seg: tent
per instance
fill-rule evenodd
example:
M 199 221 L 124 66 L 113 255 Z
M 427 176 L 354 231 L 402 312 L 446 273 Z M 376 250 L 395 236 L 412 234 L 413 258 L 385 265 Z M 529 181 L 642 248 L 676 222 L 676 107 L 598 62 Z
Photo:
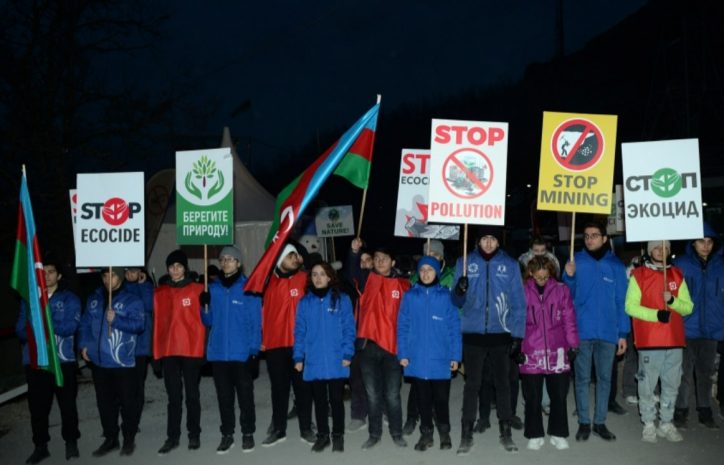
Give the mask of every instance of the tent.
M 275 202 L 275 198 L 254 178 L 241 161 L 232 143 L 229 128 L 225 126 L 220 147 L 230 147 L 233 155 L 234 185 L 234 195 L 235 245 L 242 251 L 243 271 L 249 274 L 263 254 L 266 237 L 273 218 Z M 166 274 L 165 258 L 168 254 L 179 247 L 176 241 L 175 202 L 171 201 L 166 211 L 164 219 L 148 259 L 147 268 L 157 279 Z M 182 248 L 189 258 L 189 269 L 203 274 L 203 246 L 183 246 Z M 220 246 L 208 246 L 209 264 L 216 264 Z

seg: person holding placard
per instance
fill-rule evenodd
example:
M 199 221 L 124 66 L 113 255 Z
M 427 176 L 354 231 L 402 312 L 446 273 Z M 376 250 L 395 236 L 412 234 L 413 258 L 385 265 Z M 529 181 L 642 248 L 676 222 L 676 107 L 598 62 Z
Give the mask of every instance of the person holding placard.
M 691 389 L 695 390 L 699 423 L 714 430 L 719 428 L 713 417 L 711 402 L 712 375 L 717 348 L 717 341 L 724 341 L 724 260 L 718 235 L 709 224 L 704 223 L 704 237 L 693 241 L 687 246 L 685 255 L 675 258 L 674 264 L 682 269 L 694 303 L 693 312 L 684 319 L 686 342 L 683 364 L 683 375 L 676 404 L 674 423 L 678 428 L 686 428 Z M 724 390 L 724 386 L 719 385 L 719 391 Z
M 642 441 L 656 443 L 658 436 L 673 442 L 683 441 L 682 437 L 672 422 L 677 394 L 681 380 L 682 349 L 685 345 L 683 317 L 692 313 L 693 305 L 682 270 L 667 263 L 667 258 L 670 254 L 670 242 L 666 241 L 649 241 L 647 248 L 648 258 L 643 265 L 632 271 L 626 296 L 626 313 L 632 317 L 634 341 L 639 356 L 638 392 L 640 416 L 643 423 Z M 654 391 L 659 381 L 661 382 L 660 405 L 657 413 Z M 658 415 L 659 421 L 658 429 L 654 423 Z
M 91 454 L 96 457 L 103 456 L 114 450 L 119 448 L 119 435 L 118 417 L 120 412 L 122 420 L 121 429 L 123 436 L 121 455 L 131 455 L 135 449 L 135 439 L 138 429 L 138 372 L 135 367 L 135 351 L 138 335 L 142 333 L 145 326 L 145 319 L 143 301 L 125 289 L 123 269 L 115 267 L 110 269 L 106 267 L 102 273 L 103 287 L 98 288 L 89 298 L 79 326 L 79 344 L 81 355 L 91 367 L 104 440 L 100 447 Z
M 597 223 L 589 223 L 584 226 L 584 249 L 576 253 L 573 260 L 566 263 L 562 281 L 569 287 L 573 298 L 580 341 L 579 353 L 575 360 L 575 395 L 579 426 L 576 436 L 576 441 L 587 441 L 592 433 L 607 441 L 612 441 L 617 438 L 605 425 L 608 409 L 608 402 L 611 386 L 611 375 L 614 356 L 625 353 L 627 336 L 630 331 L 630 320 L 624 307 L 627 285 L 626 269 L 624 265 L 606 246 L 608 239 L 605 227 Z M 596 372 L 595 410 L 592 425 L 589 408 L 589 391 L 592 369 L 595 365 Z
M 484 226 L 480 231 L 476 249 L 467 256 L 467 269 L 463 269 L 464 257 L 459 258 L 456 267 L 456 284 L 453 294 L 453 303 L 462 309 L 461 323 L 463 346 L 463 359 L 466 375 L 463 397 L 462 436 L 457 454 L 467 456 L 473 445 L 473 428 L 478 412 L 478 399 L 485 363 L 489 363 L 495 389 L 497 414 L 499 422 L 500 442 L 507 451 L 514 452 L 518 449 L 512 439 L 511 427 L 512 411 L 511 404 L 510 367 L 511 361 L 519 362 L 521 357 L 521 344 L 525 329 L 525 302 L 522 281 L 518 262 L 500 249 L 499 237 L 502 228 L 494 226 Z

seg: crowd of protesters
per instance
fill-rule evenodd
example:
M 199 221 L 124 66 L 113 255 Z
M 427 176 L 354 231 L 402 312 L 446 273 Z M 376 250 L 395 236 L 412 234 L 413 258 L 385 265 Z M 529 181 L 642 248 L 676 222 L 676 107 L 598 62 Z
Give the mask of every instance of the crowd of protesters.
M 30 367 L 26 308 L 22 306 L 16 329 L 23 348 L 34 449 L 25 463 L 36 464 L 49 456 L 48 418 L 54 395 L 59 401 L 66 460 L 79 457 L 76 371 L 78 354 L 91 369 L 104 441 L 91 454 L 98 458 L 120 449 L 120 455 L 133 455 L 144 403 L 144 388 L 148 364 L 152 361 L 162 375 L 168 399 L 166 439 L 157 453 L 164 456 L 180 446 L 184 400 L 188 450 L 200 449 L 201 436 L 199 380 L 204 363 L 210 363 L 218 404 L 221 439 L 216 453 L 227 454 L 235 444 L 236 403 L 238 399 L 242 453 L 254 451 L 256 426 L 254 384 L 260 358 L 265 359 L 271 386 L 272 417 L 261 447 L 272 447 L 287 438 L 287 416 L 292 392 L 301 438 L 315 452 L 343 452 L 345 431 L 368 430 L 362 449 L 372 449 L 382 440 L 384 419 L 394 445 L 404 448 L 418 421 L 420 436 L 413 449 L 422 452 L 434 446 L 436 428 L 440 450 L 453 449 L 450 407 L 450 380 L 460 372 L 464 378 L 462 416 L 457 455 L 471 454 L 475 433 L 490 429 L 491 403 L 496 405 L 500 445 L 507 451 L 517 451 L 511 429 L 522 429 L 530 451 L 544 447 L 546 437 L 556 450 L 569 449 L 568 396 L 573 381 L 577 424 L 575 441 L 586 442 L 591 434 L 609 442 L 617 438 L 606 426 L 607 413 L 623 411 L 615 399 L 617 358 L 626 354 L 623 381 L 625 402 L 638 405 L 644 442 L 683 441 L 692 396 L 701 425 L 717 429 L 711 395 L 716 355 L 724 340 L 724 260 L 718 235 L 706 224 L 703 238 L 688 242 L 685 253 L 672 260 L 669 241 L 649 241 L 645 252 L 629 270 L 613 252 L 604 226 L 590 222 L 583 227 L 583 248 L 562 266 L 540 237 L 532 239 L 530 250 L 517 260 L 502 250 L 502 227 L 478 228 L 473 249 L 448 267 L 442 241 L 427 241 L 411 278 L 397 270 L 394 252 L 384 246 L 368 249 L 360 238 L 353 239 L 342 273 L 321 259 L 306 259 L 296 243 L 286 243 L 262 296 L 245 292 L 241 250 L 231 245 L 221 249 L 218 275 L 209 281 L 208 290 L 195 279 L 183 250 L 172 251 L 166 259 L 167 274 L 156 288 L 141 268 L 107 268 L 101 273 L 102 283 L 84 303 L 63 285 L 62 263 L 49 258 L 44 263 L 56 348 L 66 383 L 58 388 L 51 373 Z M 347 424 L 343 397 L 348 383 L 351 391 L 351 421 Z M 401 392 L 404 380 L 411 385 L 404 420 Z M 523 420 L 515 413 L 520 392 L 524 400 Z

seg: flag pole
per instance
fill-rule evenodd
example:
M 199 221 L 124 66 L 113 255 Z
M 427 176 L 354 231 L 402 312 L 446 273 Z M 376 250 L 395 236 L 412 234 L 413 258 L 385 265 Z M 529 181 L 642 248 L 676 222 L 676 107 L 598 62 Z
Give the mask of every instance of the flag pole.
M 359 239 L 361 235 L 364 213 L 366 203 L 366 199 L 368 187 L 365 187 L 363 190 L 362 200 L 360 210 L 360 216 L 357 231 L 356 237 Z M 381 94 L 377 94 L 376 104 L 380 105 L 381 101 Z M 367 183 L 369 185 L 369 173 Z M 371 172 L 371 165 L 370 170 Z
M 203 248 L 204 252 L 204 292 L 208 292 L 208 253 L 207 244 L 204 244 Z M 204 312 L 208 314 L 208 304 L 205 304 Z
M 574 253 L 575 231 L 575 223 L 576 211 L 572 212 L 571 230 L 570 237 L 570 245 L 569 260 L 570 262 L 574 262 Z
M 112 308 L 112 278 L 113 274 L 112 270 L 112 266 L 109 266 L 108 283 L 108 309 L 111 310 Z M 108 336 L 110 337 L 112 333 L 111 324 L 111 322 L 108 322 Z
M 665 244 L 665 240 L 661 240 L 661 244 L 663 256 L 663 278 L 664 292 L 668 291 L 667 278 L 667 256 Z M 668 306 L 666 302 L 665 301 L 665 305 L 668 310 Z
M 463 277 L 467 277 L 467 253 L 468 231 L 468 223 L 464 223 L 464 230 L 463 257 Z

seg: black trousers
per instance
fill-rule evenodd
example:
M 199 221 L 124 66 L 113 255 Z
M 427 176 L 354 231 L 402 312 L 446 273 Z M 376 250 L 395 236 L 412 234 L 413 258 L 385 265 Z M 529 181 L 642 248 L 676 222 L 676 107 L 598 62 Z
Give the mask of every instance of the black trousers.
M 168 398 L 167 411 L 167 438 L 174 440 L 179 440 L 181 433 L 182 404 L 184 397 L 184 390 L 186 395 L 186 425 L 189 438 L 198 438 L 201 432 L 200 421 L 201 410 L 199 384 L 201 367 L 203 363 L 203 358 L 172 356 L 161 359 L 164 383 Z
M 350 374 L 349 381 L 351 393 L 350 410 L 350 415 L 352 419 L 365 420 L 367 417 L 367 398 L 362 376 L 359 357 L 355 356 L 352 360 L 350 368 Z
M 567 372 L 558 374 L 541 375 L 522 374 L 521 379 L 523 395 L 525 400 L 524 437 L 529 438 L 537 438 L 545 436 L 541 403 L 543 394 L 543 382 L 545 378 L 545 385 L 551 401 L 547 431 L 549 435 L 567 438 L 569 434 L 567 412 L 567 397 L 570 381 L 570 374 Z
M 247 362 L 230 361 L 211 362 L 214 382 L 216 390 L 221 421 L 220 432 L 224 435 L 233 435 L 235 428 L 235 398 L 238 398 L 240 410 L 240 423 L 242 434 L 246 435 L 255 433 L 255 414 L 254 393 L 252 372 Z
M 463 344 L 463 356 L 465 367 L 466 377 L 463 395 L 463 423 L 473 424 L 478 414 L 478 398 L 483 379 L 483 368 L 485 363 L 490 363 L 490 369 L 495 389 L 497 417 L 500 422 L 509 422 L 512 416 L 511 405 L 509 344 L 504 344 L 493 346 L 480 346 L 469 344 Z
M 480 418 L 489 419 L 492 400 L 495 395 L 495 386 L 493 377 L 491 373 L 490 362 L 485 362 L 483 370 L 483 377 L 481 387 L 479 393 L 479 406 Z M 510 399 L 511 415 L 516 415 L 519 392 L 520 375 L 518 366 L 514 363 L 509 363 L 509 370 Z
M 426 380 L 417 378 L 413 378 L 413 387 L 415 390 L 419 412 L 421 420 L 421 432 L 430 434 L 433 430 L 433 407 L 435 412 L 435 417 L 438 427 L 440 433 L 449 433 L 450 429 L 449 410 L 450 380 Z
M 101 421 L 104 437 L 110 439 L 117 438 L 119 433 L 118 418 L 119 412 L 122 420 L 120 428 L 125 439 L 134 439 L 138 429 L 138 401 L 137 397 L 138 391 L 138 371 L 135 367 L 125 368 L 106 368 L 91 364 L 97 404 Z
M 318 435 L 323 436 L 329 435 L 330 431 L 328 421 L 328 406 L 331 407 L 332 417 L 332 435 L 340 437 L 344 435 L 345 425 L 345 415 L 343 399 L 345 379 L 341 378 L 340 379 L 322 380 L 315 380 L 308 383 L 311 387 L 313 395 L 315 416 L 317 424 Z
M 289 407 L 289 401 L 290 387 L 294 390 L 300 432 L 311 430 L 312 396 L 312 389 L 310 384 L 303 381 L 302 374 L 294 369 L 291 347 L 284 347 L 265 351 L 268 373 L 270 378 L 272 393 L 272 420 L 275 430 L 281 433 L 286 433 L 287 425 L 287 414 Z
M 138 409 L 137 413 L 139 426 L 145 402 L 145 384 L 147 376 L 147 370 L 150 357 L 148 356 L 135 356 L 135 367 L 137 371 L 137 379 L 138 383 L 137 387 L 138 391 L 137 395 L 138 403 Z
M 28 386 L 28 404 L 30 412 L 33 442 L 37 447 L 45 445 L 50 441 L 49 430 L 49 416 L 52 406 L 54 396 L 56 397 L 60 410 L 62 425 L 61 433 L 64 441 L 69 442 L 76 441 L 80 436 L 78 425 L 78 416 L 76 402 L 77 395 L 76 362 L 69 362 L 60 364 L 65 384 L 61 387 L 55 386 L 55 378 L 53 374 L 45 370 L 31 368 L 26 366 L 26 378 Z
M 400 390 L 402 379 L 402 369 L 396 356 L 382 348 L 371 340 L 366 340 L 362 348 L 357 350 L 360 358 L 362 374 L 368 401 L 368 429 L 370 437 L 380 438 L 382 434 L 383 412 L 387 412 L 389 423 L 389 430 L 392 437 L 402 436 L 402 414 Z

